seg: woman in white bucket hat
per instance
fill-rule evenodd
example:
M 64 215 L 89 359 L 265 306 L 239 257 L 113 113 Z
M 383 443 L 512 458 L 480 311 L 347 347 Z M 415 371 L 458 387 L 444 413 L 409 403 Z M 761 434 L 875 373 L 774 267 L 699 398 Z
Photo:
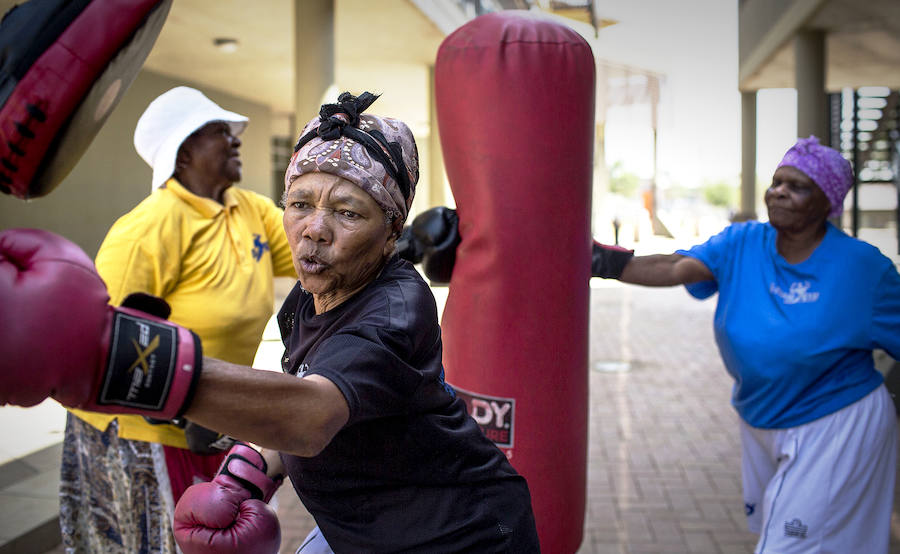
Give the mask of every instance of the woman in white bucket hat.
M 171 306 L 170 319 L 196 332 L 202 340 L 204 354 L 250 366 L 274 306 L 273 276 L 296 276 L 282 222 L 282 211 L 269 199 L 233 185 L 241 179 L 240 135 L 247 126 L 247 117 L 224 109 L 194 88 L 175 87 L 153 100 L 137 122 L 133 141 L 138 154 L 152 168 L 151 195 L 113 224 L 98 252 L 95 265 L 109 289 L 111 305 L 120 305 L 132 293 L 141 292 L 160 297 Z M 172 532 L 173 507 L 183 491 L 195 482 L 212 478 L 230 444 L 227 438 L 183 422 L 151 422 L 139 416 L 99 414 L 74 410 L 68 416 L 63 453 L 60 506 L 63 543 L 68 552 L 176 553 Z
M 176 156 L 181 145 L 188 137 L 210 122 L 219 121 L 227 124 L 231 134 L 236 140 L 246 127 L 249 120 L 245 116 L 225 110 L 210 100 L 198 90 L 184 86 L 174 88 L 152 101 L 138 122 L 135 130 L 134 141 L 135 148 L 140 156 L 153 170 L 151 186 L 154 190 L 164 185 L 176 170 Z

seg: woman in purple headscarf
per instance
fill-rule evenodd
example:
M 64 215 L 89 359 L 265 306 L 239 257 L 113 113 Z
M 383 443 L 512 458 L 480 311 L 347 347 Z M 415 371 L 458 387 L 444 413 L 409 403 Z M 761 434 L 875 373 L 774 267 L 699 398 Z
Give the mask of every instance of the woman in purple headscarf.
M 873 362 L 872 349 L 880 348 L 900 359 L 900 277 L 892 262 L 869 244 L 847 236 L 827 220 L 842 213 L 843 201 L 854 180 L 849 163 L 836 151 L 811 138 L 798 140 L 779 164 L 764 196 L 770 221 L 735 223 L 704 243 L 673 254 L 634 257 L 630 252 L 607 250 L 594 258 L 594 274 L 648 286 L 686 285 L 689 292 L 700 299 L 719 293 L 713 328 L 724 364 L 735 380 L 731 401 L 741 418 L 743 489 L 749 529 L 761 535 L 755 552 L 853 552 L 884 553 L 888 552 L 898 438 L 894 404 Z

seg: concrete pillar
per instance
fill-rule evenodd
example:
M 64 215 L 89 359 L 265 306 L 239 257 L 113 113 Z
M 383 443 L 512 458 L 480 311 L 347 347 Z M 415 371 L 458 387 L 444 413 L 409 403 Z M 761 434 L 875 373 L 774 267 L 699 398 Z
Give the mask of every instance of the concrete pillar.
M 741 92 L 742 121 L 741 162 L 741 196 L 740 213 L 735 216 L 735 220 L 742 221 L 756 219 L 756 157 L 757 127 L 757 91 Z
M 325 93 L 334 82 L 334 0 L 294 0 L 294 20 L 295 24 L 294 43 L 294 86 L 295 90 L 294 101 L 295 120 L 298 127 L 295 131 L 297 136 L 303 127 L 313 116 L 317 115 Z M 336 97 L 327 100 L 335 101 Z
M 797 93 L 797 129 L 799 137 L 818 136 L 822 142 L 826 140 L 827 115 L 825 87 L 825 32 L 821 30 L 801 30 L 795 37 L 795 78 Z
M 592 193 L 591 231 L 594 238 L 603 242 L 614 242 L 615 238 L 609 239 L 611 230 L 615 233 L 614 221 L 621 218 L 621 214 L 616 213 L 613 209 L 605 205 L 609 196 L 609 172 L 605 160 L 605 113 L 600 113 L 598 107 L 597 120 L 595 124 Z
M 427 198 L 427 207 L 449 205 L 446 192 L 447 186 L 437 119 L 434 84 L 434 65 L 429 65 L 429 81 L 428 85 L 429 103 L 429 149 L 430 157 Z M 418 203 L 420 210 L 426 209 L 422 203 Z

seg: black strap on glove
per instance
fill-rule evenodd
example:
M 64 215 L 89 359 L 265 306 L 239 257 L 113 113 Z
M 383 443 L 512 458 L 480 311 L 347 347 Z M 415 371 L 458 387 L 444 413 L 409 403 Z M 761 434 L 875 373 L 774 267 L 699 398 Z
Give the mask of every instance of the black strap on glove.
M 229 436 L 201 426 L 187 420 L 184 429 L 188 447 L 192 453 L 205 455 L 216 454 L 229 451 L 237 441 Z
M 130 293 L 123 301 L 121 306 L 141 311 L 163 319 L 168 319 L 171 314 L 171 308 L 165 300 L 159 297 L 144 293 Z
M 203 455 L 211 455 L 229 451 L 237 441 L 231 437 L 199 425 L 183 418 L 168 420 L 153 418 L 144 415 L 144 419 L 149 423 L 155 425 L 170 424 L 183 429 L 186 437 L 188 448 L 192 453 Z
M 634 251 L 617 246 L 605 245 L 594 241 L 592 248 L 592 256 L 591 269 L 593 277 L 619 279 L 625 267 L 634 256 Z

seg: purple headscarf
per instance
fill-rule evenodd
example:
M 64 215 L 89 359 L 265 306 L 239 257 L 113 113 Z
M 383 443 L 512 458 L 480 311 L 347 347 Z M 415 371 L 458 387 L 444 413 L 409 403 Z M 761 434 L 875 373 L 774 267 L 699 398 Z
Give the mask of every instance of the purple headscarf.
M 336 103 L 323 105 L 319 116 L 313 119 L 305 126 L 285 174 L 285 191 L 301 175 L 312 172 L 326 172 L 346 179 L 366 191 L 390 218 L 403 222 L 408 214 L 414 195 L 419 174 L 417 149 L 412 132 L 404 122 L 395 119 L 360 113 L 378 98 L 366 92 L 357 97 L 343 92 Z
M 844 198 L 854 182 L 853 174 L 850 163 L 838 152 L 832 148 L 820 144 L 818 138 L 812 135 L 808 138 L 798 140 L 796 144 L 789 149 L 777 167 L 790 166 L 800 170 L 816 183 L 827 197 L 831 205 L 830 218 L 842 215 Z

